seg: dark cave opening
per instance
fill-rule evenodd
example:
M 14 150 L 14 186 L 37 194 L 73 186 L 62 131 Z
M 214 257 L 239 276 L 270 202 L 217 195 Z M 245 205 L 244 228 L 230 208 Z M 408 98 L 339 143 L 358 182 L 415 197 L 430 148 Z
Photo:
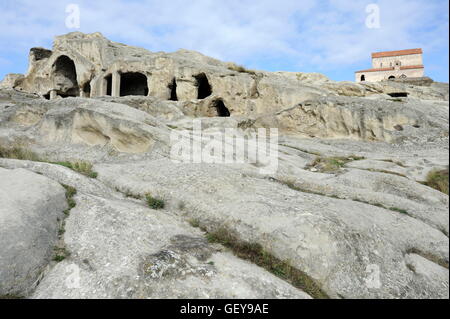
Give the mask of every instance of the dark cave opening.
M 70 96 L 74 97 L 79 96 L 79 88 L 77 80 L 77 76 L 75 64 L 68 56 L 63 55 L 58 57 L 53 65 L 54 73 L 55 84 L 55 88 L 60 96 L 66 97 Z
M 194 76 L 196 80 L 196 85 L 198 90 L 198 94 L 197 98 L 199 99 L 203 99 L 211 95 L 212 94 L 212 90 L 207 77 L 204 73 L 201 73 L 201 74 Z
M 229 117 L 230 115 L 230 113 L 228 109 L 225 105 L 223 101 L 221 100 L 216 100 L 213 105 L 213 106 L 216 110 L 217 114 L 217 116 L 222 117 Z
M 392 93 L 388 93 L 389 96 L 394 97 L 407 97 L 408 95 L 408 93 L 406 92 L 396 92 Z
M 90 82 L 86 82 L 83 86 L 83 88 L 82 86 L 83 92 L 85 97 L 90 97 L 91 91 L 91 86 Z
M 170 96 L 169 100 L 174 101 L 178 101 L 177 92 L 177 87 L 176 78 L 173 78 L 172 82 L 168 86 L 170 90 Z
M 110 74 L 105 77 L 106 85 L 106 95 L 111 96 L 112 94 L 112 75 Z
M 129 72 L 121 74 L 120 92 L 120 96 L 137 95 L 143 96 L 147 96 L 149 91 L 147 82 L 147 78 L 144 74 L 135 72 Z

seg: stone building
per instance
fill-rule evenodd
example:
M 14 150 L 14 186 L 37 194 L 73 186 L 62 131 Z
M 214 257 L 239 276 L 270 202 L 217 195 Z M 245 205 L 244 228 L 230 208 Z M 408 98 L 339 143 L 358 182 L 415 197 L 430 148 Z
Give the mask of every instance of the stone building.
M 371 69 L 356 71 L 355 74 L 355 82 L 367 81 L 372 82 L 399 78 L 424 77 L 424 70 L 422 54 L 422 49 L 418 48 L 417 49 L 413 49 L 394 51 L 389 51 L 372 53 L 372 67 Z

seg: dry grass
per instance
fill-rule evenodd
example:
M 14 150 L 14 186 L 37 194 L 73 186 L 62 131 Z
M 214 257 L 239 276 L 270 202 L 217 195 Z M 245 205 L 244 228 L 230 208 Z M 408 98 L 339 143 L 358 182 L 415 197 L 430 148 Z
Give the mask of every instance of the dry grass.
M 323 172 L 332 172 L 337 171 L 342 168 L 348 163 L 353 161 L 365 159 L 363 157 L 353 156 L 349 157 L 318 157 L 308 166 L 311 167 L 315 167 L 318 171 Z
M 249 243 L 238 240 L 236 236 L 229 230 L 223 227 L 221 227 L 215 231 L 207 234 L 208 241 L 212 243 L 219 243 L 230 249 L 238 257 L 249 261 L 267 270 L 277 276 L 287 281 L 296 287 L 304 291 L 314 298 L 319 299 L 325 299 L 330 297 L 321 289 L 320 285 L 305 273 L 291 266 L 289 262 L 280 260 L 268 252 L 258 243 Z
M 6 158 L 23 160 L 36 161 L 41 161 L 40 157 L 35 153 L 27 149 L 22 146 L 17 144 L 17 145 L 8 146 L 0 145 L 0 158 Z
M 449 170 L 448 168 L 444 170 L 434 170 L 429 173 L 426 180 L 425 184 L 428 186 L 448 195 L 449 195 Z
M 443 259 L 443 258 L 433 254 L 426 252 L 424 252 L 418 249 L 414 248 L 407 250 L 408 255 L 409 254 L 414 254 L 418 255 L 443 267 L 447 269 L 449 269 L 449 264 L 448 260 Z
M 191 226 L 195 228 L 199 228 L 200 226 L 200 221 L 197 219 L 191 219 L 188 221 Z
M 70 252 L 66 248 L 63 239 L 62 239 L 65 232 L 65 220 L 60 221 L 60 227 L 58 231 L 59 243 L 54 248 L 54 252 L 53 261 L 60 262 L 70 256 Z M 76 188 L 63 184 L 62 185 L 66 190 L 65 196 L 68 204 L 68 209 L 65 210 L 64 213 L 67 217 L 70 213 L 71 209 L 75 207 L 76 203 L 73 198 L 77 192 Z
M 71 162 L 64 161 L 62 162 L 51 162 L 51 163 L 63 166 L 71 169 L 79 173 L 91 178 L 95 178 L 99 175 L 94 171 L 93 170 L 93 165 L 90 163 L 85 161 L 81 161 Z
M 240 65 L 235 64 L 235 63 L 230 62 L 228 63 L 227 64 L 227 68 L 232 71 L 235 71 L 241 73 L 247 73 L 252 75 L 256 75 L 256 71 L 247 69 L 244 67 Z
M 11 146 L 6 146 L 0 145 L 0 158 L 5 158 L 22 160 L 26 160 L 38 162 L 45 162 L 49 163 L 63 166 L 71 169 L 79 173 L 92 178 L 96 178 L 98 174 L 93 171 L 93 165 L 87 161 L 83 161 L 67 162 L 69 161 L 54 162 L 47 160 L 41 157 L 24 146 L 19 144 L 16 144 Z

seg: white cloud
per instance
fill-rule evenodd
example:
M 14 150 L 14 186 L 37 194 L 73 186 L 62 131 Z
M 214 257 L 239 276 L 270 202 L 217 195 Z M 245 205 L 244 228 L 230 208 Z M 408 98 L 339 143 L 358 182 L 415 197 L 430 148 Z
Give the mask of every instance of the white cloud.
M 312 0 L 231 0 L 227 1 L 197 0 L 190 1 L 174 0 L 167 2 L 152 0 L 111 1 L 107 0 L 74 0 L 66 2 L 23 0 L 13 1 L 7 0 L 0 3 L 0 28 L 5 31 L 0 36 L 0 55 L 7 50 L 25 50 L 32 46 L 48 44 L 55 35 L 71 32 L 63 25 L 66 17 L 65 6 L 70 3 L 79 4 L 81 9 L 81 31 L 88 32 L 99 31 L 114 40 L 145 47 L 154 51 L 171 51 L 181 48 L 193 49 L 218 58 L 263 67 L 259 61 L 276 59 L 291 63 L 293 69 L 309 68 L 320 71 L 344 68 L 366 61 L 369 66 L 370 51 L 422 47 L 427 51 L 448 51 L 448 2 L 435 0 L 376 0 L 381 9 L 381 29 L 369 29 L 365 27 L 366 5 L 374 1 L 322 0 L 318 1 Z

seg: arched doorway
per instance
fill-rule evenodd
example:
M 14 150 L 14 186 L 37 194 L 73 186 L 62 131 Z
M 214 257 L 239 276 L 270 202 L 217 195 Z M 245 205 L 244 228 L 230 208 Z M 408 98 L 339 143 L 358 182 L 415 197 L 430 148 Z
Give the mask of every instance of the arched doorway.
M 196 84 L 198 91 L 197 98 L 199 99 L 203 99 L 211 95 L 212 94 L 212 90 L 207 77 L 204 73 L 202 73 L 193 77 L 196 79 Z
M 79 96 L 79 88 L 77 80 L 77 76 L 75 64 L 68 56 L 63 55 L 58 57 L 53 65 L 54 83 L 54 89 L 56 90 L 57 94 L 63 97 L 67 97 L 72 96 L 72 97 Z
M 108 74 L 110 75 L 107 75 L 104 79 L 106 87 L 106 95 L 111 96 L 112 94 L 112 74 Z
M 177 87 L 176 78 L 173 78 L 172 82 L 168 85 L 168 87 L 170 91 L 170 96 L 169 100 L 174 101 L 178 101 L 177 92 Z
M 361 75 L 360 80 L 361 81 L 365 81 L 365 75 Z
M 121 74 L 120 89 L 120 96 L 134 95 L 147 96 L 149 91 L 148 89 L 147 78 L 144 74 L 136 72 L 130 72 Z
M 395 79 L 395 76 L 392 75 L 388 77 L 388 80 L 391 80 Z

